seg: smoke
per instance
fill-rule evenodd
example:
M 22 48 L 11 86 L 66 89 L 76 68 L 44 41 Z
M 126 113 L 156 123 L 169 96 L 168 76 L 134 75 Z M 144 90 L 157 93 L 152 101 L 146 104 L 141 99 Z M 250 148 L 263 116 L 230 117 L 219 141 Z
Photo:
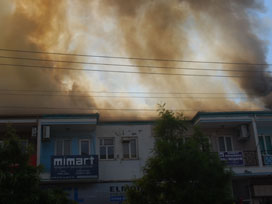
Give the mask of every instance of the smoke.
M 5 31 L 0 33 L 0 44 L 2 48 L 6 48 L 22 50 L 44 51 L 53 50 L 68 50 L 70 39 L 70 32 L 67 21 L 66 5 L 65 1 L 15 1 L 12 3 L 8 1 L 1 1 L 1 15 L 0 30 Z M 7 67 L 1 66 L 0 83 L 1 89 L 8 90 L 45 90 L 60 91 L 67 90 L 64 82 L 68 79 L 72 80 L 72 92 L 77 87 L 84 88 L 81 83 L 82 76 L 66 71 L 34 69 Z M 63 107 L 68 106 L 71 100 L 63 99 L 56 97 L 26 97 L 1 95 L 1 101 L 4 106 L 18 106 L 38 107 L 48 107 L 56 105 Z M 52 63 L 34 62 L 26 60 L 13 60 L 1 59 L 1 63 L 17 64 L 51 66 L 58 66 Z M 15 57 L 22 57 L 48 59 L 49 57 L 45 55 L 25 54 L 15 53 L 11 52 L 8 56 Z M 23 110 L 24 113 L 36 113 L 38 110 Z M 11 110 L 13 114 L 21 110 Z M 4 110 L 0 111 L 9 113 L 10 110 Z M 1 54 L 7 56 L 7 53 Z M 82 104 L 78 100 L 77 103 Z
M 264 9 L 261 1 L 253 0 L 238 1 L 234 0 L 226 1 L 200 0 L 202 1 L 190 0 L 150 0 L 140 1 L 126 0 L 112 1 L 102 0 L 100 5 L 103 15 L 109 15 L 117 18 L 118 26 L 123 36 L 123 44 L 129 56 L 137 56 L 162 59 L 194 59 L 198 52 L 206 52 L 204 61 L 218 61 L 252 63 L 259 63 L 264 64 L 267 50 L 267 45 L 254 32 L 255 23 L 253 15 L 256 11 L 260 12 Z M 271 106 L 269 96 L 271 92 L 271 77 L 264 72 L 267 68 L 266 66 L 238 65 L 224 65 L 222 69 L 239 70 L 258 70 L 261 72 L 254 73 L 250 72 L 240 73 L 229 71 L 228 75 L 242 75 L 243 77 L 232 80 L 252 98 L 261 97 L 266 108 Z M 175 79 L 173 80 L 166 77 L 158 80 L 148 80 L 143 76 L 142 82 L 146 84 L 151 90 L 157 87 L 167 87 L 168 90 L 192 90 L 194 83 L 184 78 Z M 193 42 L 196 38 L 200 39 L 199 44 L 197 47 L 192 47 Z M 203 85 L 196 81 L 195 85 L 199 91 Z M 173 66 L 173 63 L 163 62 L 162 66 Z M 233 107 L 234 104 L 226 100 L 224 103 Z M 189 102 L 186 107 L 191 106 L 195 107 L 195 103 Z M 224 88 L 217 85 L 219 91 Z M 205 79 L 200 81 L 205 83 Z M 212 106 L 217 105 L 214 102 Z
M 30 1 L 26 0 L 18 0 L 10 1 L 6 0 L 0 2 L 0 38 L 0 47 L 4 48 L 25 50 L 72 53 L 85 53 L 100 46 L 106 51 L 112 50 L 111 55 L 118 53 L 131 57 L 136 57 L 160 59 L 180 59 L 252 63 L 265 63 L 267 45 L 259 38 L 254 29 L 258 20 L 254 13 L 264 11 L 263 2 L 256 0 L 230 1 L 198 0 L 101 0 L 97 1 L 41 0 Z M 224 100 L 202 100 L 194 98 L 171 100 L 166 101 L 168 108 L 191 110 L 225 110 L 236 109 L 245 110 L 251 108 L 271 108 L 271 76 L 262 71 L 267 70 L 267 66 L 227 64 L 206 64 L 184 63 L 173 61 L 153 61 L 131 60 L 130 64 L 166 67 L 182 67 L 215 68 L 234 70 L 260 70 L 256 73 L 248 72 L 195 71 L 164 69 L 160 72 L 201 75 L 242 75 L 242 77 L 227 78 L 144 75 L 133 76 L 139 85 L 143 86 L 148 91 L 197 93 L 204 92 L 228 92 L 228 87 L 234 87 L 244 91 L 251 101 L 237 101 L 229 100 L 226 93 Z M 1 106 L 13 106 L 74 107 L 74 109 L 23 110 L 15 109 L 0 109 L 0 114 L 31 113 L 67 113 L 86 112 L 89 107 L 100 108 L 154 108 L 154 101 L 123 100 L 118 102 L 114 100 L 100 100 L 94 97 L 76 97 L 73 93 L 86 95 L 87 92 L 94 91 L 98 88 L 111 91 L 112 83 L 109 78 L 98 75 L 87 76 L 84 72 L 75 72 L 67 70 L 48 70 L 5 67 L 1 66 L 0 73 L 0 89 L 49 90 L 57 92 L 65 92 L 69 97 L 50 96 L 30 97 L 0 95 Z M 80 57 L 54 56 L 42 54 L 21 53 L 11 52 L 8 56 L 74 61 L 81 61 L 86 59 Z M 64 63 L 44 62 L 32 62 L 25 60 L 13 60 L 1 59 L 1 63 L 26 64 L 59 67 L 72 66 Z M 149 112 L 118 112 L 106 111 L 103 117 L 118 116 L 134 117 L 151 116 Z M 115 87 L 127 87 L 131 80 L 114 75 L 109 75 L 116 78 Z M 141 67 L 137 71 L 159 71 Z M 107 42 L 105 46 L 94 41 Z M 112 27 L 109 32 L 105 27 Z

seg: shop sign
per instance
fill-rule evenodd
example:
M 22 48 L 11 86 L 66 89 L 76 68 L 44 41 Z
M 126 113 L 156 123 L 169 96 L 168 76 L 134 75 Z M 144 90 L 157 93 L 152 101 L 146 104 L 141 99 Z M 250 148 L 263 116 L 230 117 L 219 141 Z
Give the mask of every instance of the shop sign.
M 221 152 L 220 151 L 219 156 L 221 160 L 226 162 L 226 165 L 231 166 L 242 166 L 244 165 L 243 158 L 243 153 L 241 152 Z
M 98 178 L 98 156 L 96 155 L 70 155 L 68 156 L 52 156 L 51 159 L 51 179 L 79 179 L 94 178 Z

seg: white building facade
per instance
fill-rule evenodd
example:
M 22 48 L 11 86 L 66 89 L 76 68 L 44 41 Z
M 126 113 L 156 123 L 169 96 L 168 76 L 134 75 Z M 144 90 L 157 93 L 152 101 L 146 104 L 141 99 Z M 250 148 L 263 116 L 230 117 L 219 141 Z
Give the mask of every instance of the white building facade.
M 100 122 L 98 114 L 90 114 L 86 115 L 45 115 L 0 117 L 0 146 L 4 136 L 5 126 L 10 123 L 16 129 L 22 144 L 34 146 L 35 152 L 31 159 L 33 165 L 42 165 L 44 170 L 41 175 L 42 186 L 46 188 L 57 187 L 61 188 L 68 192 L 71 199 L 83 204 L 88 203 L 100 204 L 113 203 L 121 203 L 125 198 L 125 192 L 131 185 L 134 180 L 143 176 L 143 169 L 147 160 L 152 154 L 152 149 L 154 145 L 154 136 L 153 131 L 154 121 L 132 121 Z M 203 113 L 199 112 L 191 121 L 192 126 L 198 126 L 209 138 L 211 146 L 213 152 L 217 152 L 220 158 L 225 161 L 228 166 L 234 172 L 233 181 L 233 195 L 235 199 L 242 199 L 246 203 L 259 204 L 272 202 L 272 112 L 237 112 Z

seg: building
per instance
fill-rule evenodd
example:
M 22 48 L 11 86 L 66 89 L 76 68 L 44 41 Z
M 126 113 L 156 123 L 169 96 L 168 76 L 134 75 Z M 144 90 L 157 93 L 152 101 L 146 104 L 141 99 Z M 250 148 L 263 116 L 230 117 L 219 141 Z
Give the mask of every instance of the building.
M 95 203 L 99 204 L 110 203 L 121 203 L 125 198 L 125 190 L 131 186 L 132 181 L 142 176 L 145 162 L 152 153 L 151 151 L 154 144 L 153 130 L 154 122 L 150 121 L 140 121 L 130 122 L 126 121 L 108 122 L 100 122 L 98 114 L 83 114 L 79 115 L 45 115 L 0 117 L 0 143 L 5 138 L 4 133 L 7 124 L 12 124 L 15 128 L 22 141 L 22 146 L 33 145 L 36 150 L 31 163 L 44 166 L 44 170 L 41 176 L 43 188 L 59 186 L 68 192 L 71 198 L 81 203 Z M 233 180 L 233 194 L 235 198 L 241 198 L 246 202 L 255 204 L 268 202 L 272 203 L 272 145 L 271 141 L 272 129 L 272 112 L 198 112 L 191 122 L 193 126 L 199 126 L 204 133 L 209 137 L 212 151 L 217 152 L 220 158 L 225 161 L 234 173 Z
M 211 144 L 212 151 L 219 153 L 219 157 L 227 163 L 234 173 L 233 180 L 233 192 L 234 198 L 240 198 L 246 203 L 252 203 L 256 204 L 263 203 L 272 203 L 272 147 L 271 143 L 272 129 L 272 112 L 261 112 L 227 112 L 209 113 L 199 112 L 192 120 L 193 125 L 199 126 L 204 133 L 208 136 Z
M 43 171 L 41 175 L 40 174 L 43 188 L 59 187 L 68 192 L 71 198 L 80 203 L 121 203 L 125 198 L 125 190 L 131 185 L 133 180 L 142 177 L 144 164 L 151 152 L 153 146 L 154 140 L 152 133 L 153 122 L 99 122 L 99 114 L 89 114 L 87 115 L 53 115 L 21 116 L 3 117 L 0 120 L 0 135 L 4 135 L 5 128 L 7 124 L 11 124 L 17 131 L 18 136 L 23 138 L 26 145 L 31 144 L 36 147 L 36 159 L 35 164 L 43 166 Z

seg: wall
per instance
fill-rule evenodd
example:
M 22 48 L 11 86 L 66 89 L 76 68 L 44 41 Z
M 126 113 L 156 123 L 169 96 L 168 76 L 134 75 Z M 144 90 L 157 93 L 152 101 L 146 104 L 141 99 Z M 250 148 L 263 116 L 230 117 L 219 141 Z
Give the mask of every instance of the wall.
M 254 137 L 254 133 L 253 131 L 252 124 L 250 124 L 249 127 L 249 138 L 243 141 L 239 141 L 238 139 L 239 133 L 239 129 L 240 125 L 239 125 L 232 127 L 217 127 L 201 128 L 210 139 L 212 148 L 212 151 L 218 152 L 219 151 L 218 142 L 218 137 L 223 136 L 231 136 L 232 138 L 233 150 L 236 151 L 256 151 L 256 145 Z
M 154 144 L 154 139 L 152 136 L 152 124 L 130 124 L 126 125 L 121 123 L 107 124 L 101 124 L 97 126 L 96 131 L 97 140 L 96 144 L 96 148 L 99 155 L 99 139 L 105 137 L 109 137 L 114 138 L 115 144 L 115 160 L 99 160 L 99 179 L 102 181 L 126 181 L 135 179 L 140 178 L 143 174 L 143 168 L 147 159 L 148 159 L 151 154 L 151 151 Z M 123 137 L 136 137 L 138 140 L 138 159 L 130 160 L 126 160 L 122 158 L 122 145 L 121 141 Z
M 109 183 L 82 183 L 64 184 L 60 184 L 57 186 L 65 191 L 66 191 L 70 199 L 76 201 L 77 203 L 84 204 L 110 204 L 110 203 L 114 204 L 118 204 L 122 201 L 126 199 L 126 190 L 129 188 L 133 188 L 131 182 L 111 182 Z M 43 188 L 53 188 L 56 186 L 52 185 L 43 185 Z

